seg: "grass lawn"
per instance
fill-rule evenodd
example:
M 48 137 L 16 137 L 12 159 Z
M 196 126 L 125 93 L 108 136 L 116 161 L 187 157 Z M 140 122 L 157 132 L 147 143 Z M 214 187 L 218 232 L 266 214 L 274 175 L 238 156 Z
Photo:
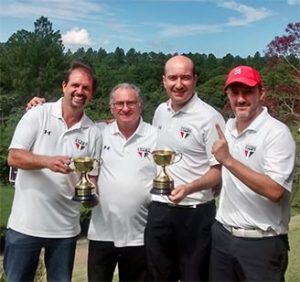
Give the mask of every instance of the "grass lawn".
M 286 276 L 286 282 L 293 282 L 300 281 L 300 273 L 299 269 L 300 261 L 300 212 L 292 217 L 290 224 L 289 240 L 290 242 L 289 264 Z M 0 184 L 0 227 L 5 227 L 10 212 L 10 208 L 13 196 L 14 190 L 11 186 L 4 186 Z M 86 275 L 86 264 L 87 244 L 86 240 L 82 240 L 78 242 L 78 247 L 77 249 L 82 251 L 81 255 L 78 253 L 74 268 L 74 275 L 73 280 L 74 282 L 81 281 L 85 281 Z M 2 270 L 2 258 L 0 255 L 0 282 L 5 281 L 1 279 L 3 271 Z M 119 281 L 115 276 L 113 281 Z
M 0 227 L 5 227 L 10 213 L 11 205 L 14 193 L 14 189 L 13 186 L 9 185 L 4 186 L 0 184 Z

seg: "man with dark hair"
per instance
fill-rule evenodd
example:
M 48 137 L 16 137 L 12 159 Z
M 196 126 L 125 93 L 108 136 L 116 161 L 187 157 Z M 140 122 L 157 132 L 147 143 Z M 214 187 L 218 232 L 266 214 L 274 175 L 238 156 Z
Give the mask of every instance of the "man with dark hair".
M 96 89 L 96 80 L 92 70 L 89 66 L 81 63 L 74 63 L 69 70 L 65 79 L 62 84 L 63 97 L 54 103 L 48 103 L 38 106 L 24 114 L 17 126 L 9 148 L 8 165 L 18 168 L 15 186 L 15 194 L 11 212 L 8 222 L 4 259 L 4 267 L 8 281 L 33 281 L 39 260 L 41 249 L 45 249 L 45 263 L 48 281 L 71 281 L 77 236 L 80 232 L 79 217 L 80 203 L 71 200 L 74 194 L 74 188 L 79 179 L 79 175 L 69 166 L 74 158 L 86 156 L 98 159 L 100 155 L 101 141 L 100 131 L 84 113 L 84 108 L 87 102 L 91 100 Z M 98 173 L 97 165 L 91 173 L 95 184 Z
M 290 215 L 290 199 L 295 161 L 295 143 L 288 127 L 268 114 L 267 108 L 263 106 L 265 91 L 259 72 L 250 66 L 238 66 L 230 71 L 226 80 L 224 90 L 228 98 L 235 117 L 227 121 L 225 132 L 223 132 L 217 124 L 218 138 L 214 144 L 212 151 L 216 158 L 222 165 L 222 187 L 220 197 L 220 201 L 215 223 L 212 229 L 213 236 L 210 269 L 210 275 L 211 281 L 283 281 L 288 262 L 288 226 Z

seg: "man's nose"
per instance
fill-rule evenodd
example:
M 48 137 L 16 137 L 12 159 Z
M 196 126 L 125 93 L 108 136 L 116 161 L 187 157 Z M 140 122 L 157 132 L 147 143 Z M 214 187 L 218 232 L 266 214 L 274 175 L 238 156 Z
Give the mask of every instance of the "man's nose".
M 79 85 L 81 86 L 78 86 L 77 91 L 79 93 L 83 93 L 83 86 Z
M 236 96 L 237 101 L 242 102 L 240 101 L 245 101 L 245 95 L 241 92 L 239 92 Z
M 179 88 L 182 86 L 182 82 L 181 78 L 178 78 L 176 81 L 175 85 L 178 89 Z
M 128 111 L 129 109 L 128 105 L 125 101 L 123 104 L 122 110 L 124 111 Z

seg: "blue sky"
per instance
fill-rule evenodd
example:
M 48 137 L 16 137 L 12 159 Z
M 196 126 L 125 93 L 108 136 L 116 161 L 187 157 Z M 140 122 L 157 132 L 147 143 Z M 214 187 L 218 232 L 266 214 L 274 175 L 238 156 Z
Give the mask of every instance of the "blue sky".
M 285 28 L 289 22 L 295 22 L 300 20 L 300 0 L 127 0 L 38 0 L 0 0 L 0 42 L 5 42 L 15 32 L 22 29 L 34 31 L 34 22 L 41 16 L 46 16 L 53 25 L 53 29 L 60 31 L 64 44 L 67 49 L 75 50 L 80 47 L 97 49 L 102 48 L 109 52 L 114 51 L 116 47 L 123 48 L 126 53 L 131 47 L 140 52 L 186 53 L 190 52 L 195 53 L 213 54 L 218 57 L 222 57 L 229 53 L 235 56 L 247 57 L 248 55 L 253 56 L 257 50 L 262 54 L 269 42 L 277 36 L 285 34 Z

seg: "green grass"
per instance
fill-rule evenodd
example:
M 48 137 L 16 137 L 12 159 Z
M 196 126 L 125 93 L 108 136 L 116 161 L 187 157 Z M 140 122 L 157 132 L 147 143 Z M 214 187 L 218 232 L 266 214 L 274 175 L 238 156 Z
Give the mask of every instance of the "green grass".
M 286 282 L 291 282 L 300 281 L 300 273 L 299 269 L 300 257 L 300 214 L 299 212 L 292 217 L 290 224 L 289 240 L 290 242 L 289 265 L 286 274 Z M 9 214 L 14 192 L 14 189 L 9 185 L 0 185 L 0 227 L 5 227 Z M 74 269 L 82 270 L 81 275 L 77 274 L 81 271 L 76 271 L 76 277 L 73 277 L 74 281 L 84 281 L 86 270 L 86 260 L 83 263 L 77 266 L 75 265 Z M 2 277 L 3 277 L 2 263 L 1 264 L 2 259 L 0 256 L 0 282 L 5 281 Z M 44 281 L 42 277 L 41 280 L 39 278 L 35 281 L 40 281 Z M 118 281 L 117 277 L 114 277 L 114 281 Z M 43 277 L 45 275 L 40 275 Z
M 293 282 L 300 281 L 300 273 L 299 269 L 300 257 L 300 251 L 299 253 L 300 247 L 300 214 L 297 215 L 292 217 L 292 219 L 289 226 L 290 227 L 289 236 L 290 249 L 289 258 L 289 263 L 288 268 L 286 274 L 286 282 Z
M 13 186 L 9 185 L 1 185 L 0 183 L 0 228 L 5 227 L 6 227 L 7 221 L 10 213 L 12 201 L 14 193 L 14 189 Z

